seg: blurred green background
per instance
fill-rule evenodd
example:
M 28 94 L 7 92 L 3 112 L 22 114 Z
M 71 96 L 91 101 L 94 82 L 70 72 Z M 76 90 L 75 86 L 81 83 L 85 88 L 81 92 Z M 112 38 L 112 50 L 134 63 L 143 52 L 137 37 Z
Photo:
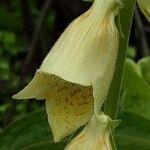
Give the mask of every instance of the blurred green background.
M 44 105 L 44 101 L 39 102 L 34 100 L 29 101 L 25 100 L 17 101 L 12 99 L 12 95 L 16 93 L 28 83 L 32 78 L 36 70 L 40 65 L 42 61 L 52 46 L 69 23 L 75 18 L 84 12 L 90 7 L 91 3 L 87 3 L 80 0 L 44 0 L 40 1 L 36 0 L 1 0 L 0 3 L 0 150 L 12 150 L 23 149 L 27 150 L 38 149 L 63 149 L 64 145 L 69 141 L 66 138 L 61 144 L 54 144 L 52 138 L 51 132 L 48 125 Z M 149 55 L 150 51 L 150 25 L 136 6 L 133 22 L 130 40 L 130 45 L 128 49 L 127 55 L 130 59 L 126 62 L 123 82 L 121 99 L 119 105 L 119 113 L 118 118 L 122 118 L 122 122 L 115 132 L 116 141 L 119 150 L 150 150 L 150 59 Z

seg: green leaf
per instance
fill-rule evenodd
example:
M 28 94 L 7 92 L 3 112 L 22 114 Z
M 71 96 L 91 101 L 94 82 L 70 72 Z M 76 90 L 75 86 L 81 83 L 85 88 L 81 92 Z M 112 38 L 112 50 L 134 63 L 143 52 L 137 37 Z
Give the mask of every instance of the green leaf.
M 124 112 L 121 116 L 122 122 L 118 128 L 117 127 L 116 136 L 116 140 L 118 148 L 118 150 L 149 150 L 150 146 L 150 91 L 150 87 L 147 83 L 143 78 L 142 72 L 140 66 L 131 60 L 127 58 L 125 65 L 124 76 L 123 81 L 123 85 L 122 110 Z
M 137 96 L 129 95 L 125 95 L 124 100 L 123 98 L 124 104 L 123 109 L 125 109 L 123 110 L 127 112 L 131 112 L 135 113 L 140 116 L 150 120 L 150 96 Z
M 45 110 L 41 110 L 34 112 L 27 115 L 18 120 L 5 129 L 0 135 L 0 149 L 3 150 L 13 150 L 22 149 L 22 148 L 32 144 L 41 142 L 48 141 L 50 142 L 50 139 L 52 142 L 52 138 L 49 126 L 47 120 L 47 116 Z
M 138 62 L 139 67 L 140 66 L 142 73 L 142 74 L 144 78 L 148 83 L 149 85 L 150 83 L 150 56 L 143 58 Z
M 40 149 L 45 150 L 63 150 L 64 149 L 64 145 L 63 145 L 59 143 L 46 142 L 42 142 L 40 143 L 34 144 L 26 147 L 21 150 L 42 150 Z
M 150 87 L 149 86 L 144 80 L 142 76 L 142 73 L 140 67 L 134 62 L 130 59 L 127 59 L 125 64 L 125 68 L 123 80 L 123 88 L 127 94 L 128 93 L 134 95 L 141 95 L 139 94 L 144 95 L 142 94 L 148 95 L 146 94 L 150 95 L 147 91 L 150 91 Z
M 125 113 L 121 115 L 122 121 L 122 122 L 118 128 L 117 128 L 115 136 L 115 140 L 117 144 L 118 150 L 149 150 L 150 146 L 150 120 L 148 120 L 133 113 Z
M 123 104 L 122 108 L 123 106 L 124 111 L 132 112 L 144 117 L 150 120 L 150 86 L 146 83 L 142 77 L 142 73 L 141 72 L 140 67 L 131 60 L 127 59 L 126 62 L 125 66 L 125 70 L 123 82 L 123 87 L 124 93 L 122 98 Z

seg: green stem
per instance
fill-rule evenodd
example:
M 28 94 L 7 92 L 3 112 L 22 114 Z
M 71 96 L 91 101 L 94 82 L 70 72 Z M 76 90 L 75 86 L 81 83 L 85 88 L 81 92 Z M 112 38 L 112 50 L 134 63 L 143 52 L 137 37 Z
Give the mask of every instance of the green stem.
M 119 44 L 119 48 L 117 60 L 116 67 L 114 75 L 110 88 L 108 96 L 106 101 L 104 105 L 104 113 L 108 115 L 113 119 L 117 118 L 118 104 L 120 96 L 121 86 L 122 79 L 124 67 L 125 57 L 126 59 L 126 53 L 128 45 L 130 33 L 133 16 L 134 8 L 136 0 L 122 0 L 122 1 L 124 5 L 120 13 L 120 21 L 122 29 L 123 35 L 124 33 L 124 38 L 120 36 Z

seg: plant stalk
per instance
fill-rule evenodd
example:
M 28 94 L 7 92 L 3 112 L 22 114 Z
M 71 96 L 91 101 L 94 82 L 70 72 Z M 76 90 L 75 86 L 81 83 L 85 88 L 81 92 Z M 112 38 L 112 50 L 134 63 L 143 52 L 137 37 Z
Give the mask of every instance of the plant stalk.
M 104 113 L 111 117 L 112 119 L 116 119 L 118 110 L 118 105 L 120 97 L 121 90 L 122 76 L 123 78 L 124 65 L 126 57 L 126 54 L 128 46 L 130 33 L 133 17 L 133 16 L 135 5 L 136 0 L 122 0 L 123 6 L 123 7 L 120 12 L 120 21 L 122 30 L 124 37 L 121 37 L 120 35 L 119 43 L 119 47 L 117 59 L 114 75 L 113 80 L 112 80 L 108 95 L 107 99 L 104 104 Z

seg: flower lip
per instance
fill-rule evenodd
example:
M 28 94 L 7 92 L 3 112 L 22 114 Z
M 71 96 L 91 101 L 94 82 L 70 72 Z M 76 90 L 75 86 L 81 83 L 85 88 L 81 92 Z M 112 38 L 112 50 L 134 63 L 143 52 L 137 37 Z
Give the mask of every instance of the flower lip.
M 33 98 L 40 99 L 46 99 L 45 101 L 46 109 L 48 116 L 48 121 L 51 127 L 54 137 L 54 142 L 58 142 L 63 138 L 70 134 L 76 130 L 81 126 L 87 123 L 91 117 L 92 117 L 94 108 L 93 107 L 94 99 L 92 93 L 92 87 L 87 87 L 80 85 L 74 84 L 66 81 L 53 75 L 46 74 L 39 72 L 38 72 L 30 83 L 21 91 L 16 95 L 12 98 L 21 99 Z

